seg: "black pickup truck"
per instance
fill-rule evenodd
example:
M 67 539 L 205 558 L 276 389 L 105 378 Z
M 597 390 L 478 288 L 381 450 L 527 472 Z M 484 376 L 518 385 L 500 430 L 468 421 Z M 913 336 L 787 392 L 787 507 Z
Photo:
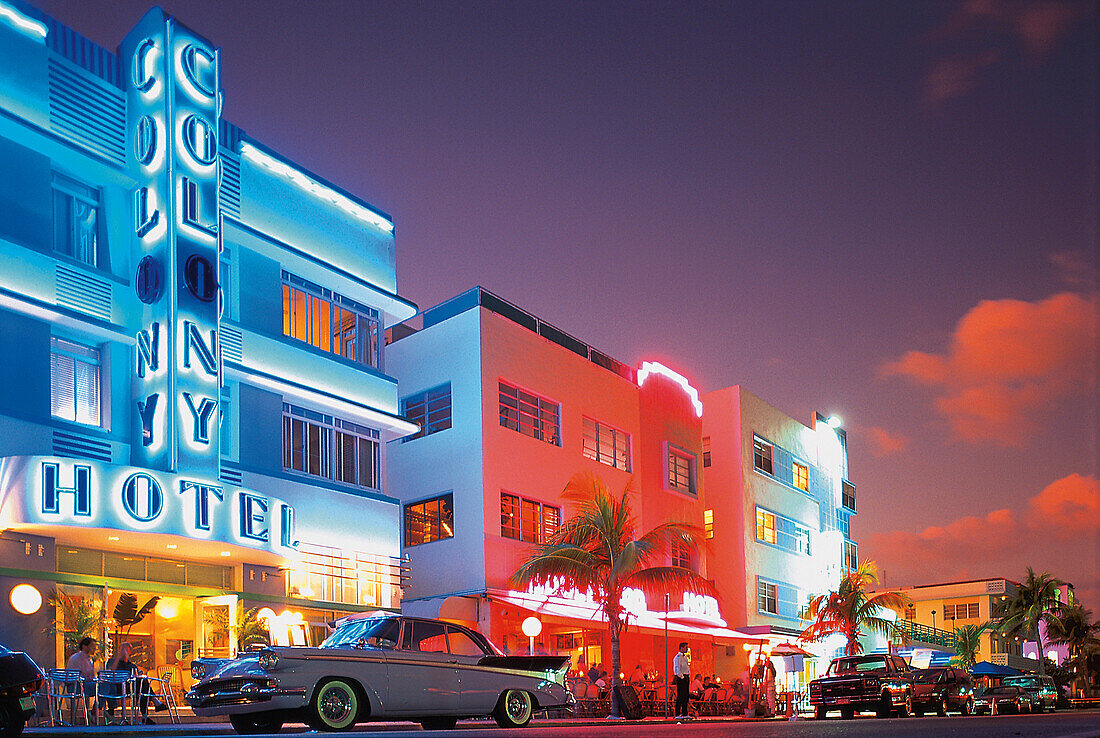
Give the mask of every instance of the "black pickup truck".
M 857 711 L 874 710 L 879 718 L 889 717 L 895 710 L 900 717 L 908 717 L 913 711 L 913 672 L 905 661 L 899 656 L 879 654 L 840 657 L 832 661 L 824 677 L 811 681 L 809 686 L 810 700 L 816 719 L 823 719 L 829 710 L 839 710 L 843 719 L 851 719 Z

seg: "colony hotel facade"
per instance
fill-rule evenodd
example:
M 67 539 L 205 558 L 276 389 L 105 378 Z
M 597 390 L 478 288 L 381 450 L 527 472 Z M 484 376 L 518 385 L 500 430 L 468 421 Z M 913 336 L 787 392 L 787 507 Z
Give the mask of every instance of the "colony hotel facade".
M 480 287 L 423 312 L 419 331 L 400 324 L 391 330 L 388 362 L 402 389 L 402 413 L 422 426 L 420 432 L 392 445 L 389 453 L 390 493 L 403 501 L 403 543 L 413 571 L 402 602 L 405 612 L 473 623 L 507 651 L 520 653 L 529 647 L 520 624 L 534 614 L 544 623 L 536 646 L 586 662 L 611 664 L 607 630 L 591 596 L 563 586 L 517 588 L 508 581 L 535 544 L 542 542 L 573 512 L 559 495 L 573 474 L 595 472 L 616 492 L 631 483 L 639 533 L 669 520 L 687 521 L 704 529 L 711 545 L 705 551 L 674 550 L 667 563 L 690 567 L 716 584 L 718 599 L 695 592 L 670 592 L 667 608 L 662 595 L 629 590 L 622 603 L 631 616 L 623 638 L 624 667 L 666 674 L 664 630 L 667 623 L 674 653 L 679 640 L 691 643 L 695 670 L 730 678 L 748 667 L 748 647 L 787 641 L 801 624 L 800 609 L 810 595 L 831 588 L 839 577 L 844 535 L 835 532 L 841 475 L 846 474 L 846 454 L 835 430 L 823 423 L 811 430 L 735 388 L 714 395 L 714 411 L 682 375 L 655 362 L 644 362 L 636 369 L 615 360 Z M 775 462 L 781 465 L 783 443 L 806 465 L 814 486 L 798 491 L 777 465 L 765 474 L 752 469 L 754 432 L 775 444 Z M 757 507 L 802 526 L 790 529 L 775 518 L 757 536 Z M 819 445 L 833 452 L 827 472 L 820 468 Z M 724 399 L 741 395 L 747 403 L 739 413 Z M 808 538 L 802 549 L 788 540 L 792 534 Z
M 278 621 L 321 622 L 338 612 L 400 605 L 399 505 L 382 487 L 385 442 L 417 430 L 398 414 L 397 381 L 384 369 L 382 332 L 387 324 L 409 318 L 417 308 L 396 294 L 394 227 L 388 216 L 267 148 L 221 118 L 220 57 L 214 44 L 156 8 L 145 15 L 112 54 L 29 5 L 0 1 L 0 340 L 4 357 L 0 372 L 0 642 L 25 648 L 44 666 L 64 662 L 61 639 L 41 634 L 56 610 L 21 587 L 22 598 L 8 597 L 15 585 L 27 584 L 47 600 L 53 592 L 86 599 L 110 618 L 122 593 L 161 598 L 154 610 L 124 637 L 140 646 L 145 668 L 233 650 L 223 624 L 236 619 L 237 604 L 270 609 Z

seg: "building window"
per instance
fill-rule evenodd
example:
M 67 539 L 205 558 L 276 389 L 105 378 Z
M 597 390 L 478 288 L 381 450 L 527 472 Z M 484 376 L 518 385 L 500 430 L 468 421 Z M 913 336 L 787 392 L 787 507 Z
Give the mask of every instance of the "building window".
M 704 510 L 704 523 L 705 537 L 711 540 L 714 536 L 713 511 L 712 509 Z
M 283 334 L 309 344 L 325 352 L 331 352 L 358 363 L 374 367 L 379 367 L 379 340 L 380 324 L 378 311 L 358 303 L 307 281 L 283 272 L 282 296 L 283 304 Z
M 757 540 L 774 545 L 776 544 L 776 516 L 760 508 L 756 508 L 756 527 L 757 531 L 756 536 Z
M 380 489 L 379 431 L 294 406 L 284 404 L 284 468 L 363 488 Z
M 858 569 L 858 551 L 857 544 L 851 541 L 844 541 L 843 546 L 843 561 L 845 566 L 850 570 L 854 570 Z
M 777 585 L 773 583 L 758 579 L 758 611 L 773 614 L 778 614 L 778 598 Z
M 101 425 L 100 400 L 101 368 L 100 351 L 96 348 L 86 346 L 56 337 L 51 337 L 51 413 L 55 417 L 84 424 L 97 426 Z
M 754 468 L 769 474 L 773 474 L 773 446 L 759 438 L 754 436 Z
M 405 546 L 415 546 L 453 537 L 453 494 L 449 493 L 432 499 L 404 506 Z
M 548 543 L 561 524 L 561 511 L 559 507 L 501 492 L 501 533 L 503 537 L 539 544 Z
M 445 384 L 405 398 L 402 402 L 402 413 L 411 421 L 420 425 L 420 430 L 416 434 L 402 438 L 403 442 L 422 437 L 451 427 L 451 386 L 449 382 Z
M 582 452 L 585 457 L 627 472 L 631 471 L 631 448 L 630 435 L 623 431 L 608 426 L 585 416 L 582 420 Z
M 856 511 L 856 486 L 847 480 L 842 480 L 841 484 L 842 494 L 842 506 L 854 512 Z
M 667 478 L 669 488 L 695 495 L 695 456 L 669 445 L 667 457 L 668 474 Z
M 380 607 L 392 607 L 396 604 L 394 594 L 401 582 L 401 560 L 393 557 L 306 543 L 300 543 L 298 562 L 286 571 L 286 596 L 328 602 L 333 602 Z
M 53 239 L 54 250 L 92 266 L 96 266 L 98 259 L 98 233 L 99 191 L 54 172 L 52 185 L 54 226 Z
M 560 404 L 500 381 L 499 386 L 499 403 L 500 425 L 553 445 L 560 446 Z
M 704 468 L 711 467 L 711 437 L 702 437 L 702 464 Z
M 694 570 L 691 547 L 687 542 L 679 539 L 673 539 L 670 545 L 670 550 L 671 566 Z
M 973 603 L 943 604 L 943 615 L 945 621 L 953 620 L 976 619 L 979 617 L 979 602 L 971 602 Z
M 807 555 L 811 554 L 809 528 L 783 516 L 780 516 L 758 507 L 756 511 L 757 517 L 757 540 L 762 542 L 771 544 L 792 552 Z
M 808 467 L 796 461 L 792 462 L 792 485 L 804 491 L 809 491 L 808 476 Z

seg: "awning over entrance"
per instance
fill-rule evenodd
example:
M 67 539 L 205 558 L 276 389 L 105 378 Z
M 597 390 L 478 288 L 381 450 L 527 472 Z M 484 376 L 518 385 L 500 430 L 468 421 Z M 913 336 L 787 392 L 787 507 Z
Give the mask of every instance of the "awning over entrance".
M 541 594 L 520 592 L 512 590 L 489 590 L 490 600 L 508 603 L 539 614 L 589 622 L 606 622 L 606 617 L 595 603 L 587 598 L 572 598 Z M 629 614 L 627 626 L 657 633 L 663 632 L 666 626 L 670 632 L 730 639 L 753 639 L 755 636 L 725 627 L 723 620 L 719 626 L 702 615 L 677 611 L 670 612 L 641 610 Z

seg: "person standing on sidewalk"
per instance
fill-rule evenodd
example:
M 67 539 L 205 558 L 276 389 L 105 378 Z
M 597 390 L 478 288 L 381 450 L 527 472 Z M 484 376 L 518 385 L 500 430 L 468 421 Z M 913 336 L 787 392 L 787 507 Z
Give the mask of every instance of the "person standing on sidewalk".
M 678 720 L 687 717 L 689 688 L 691 669 L 690 651 L 687 642 L 680 642 L 678 651 L 673 661 L 673 672 L 676 688 L 675 716 Z

